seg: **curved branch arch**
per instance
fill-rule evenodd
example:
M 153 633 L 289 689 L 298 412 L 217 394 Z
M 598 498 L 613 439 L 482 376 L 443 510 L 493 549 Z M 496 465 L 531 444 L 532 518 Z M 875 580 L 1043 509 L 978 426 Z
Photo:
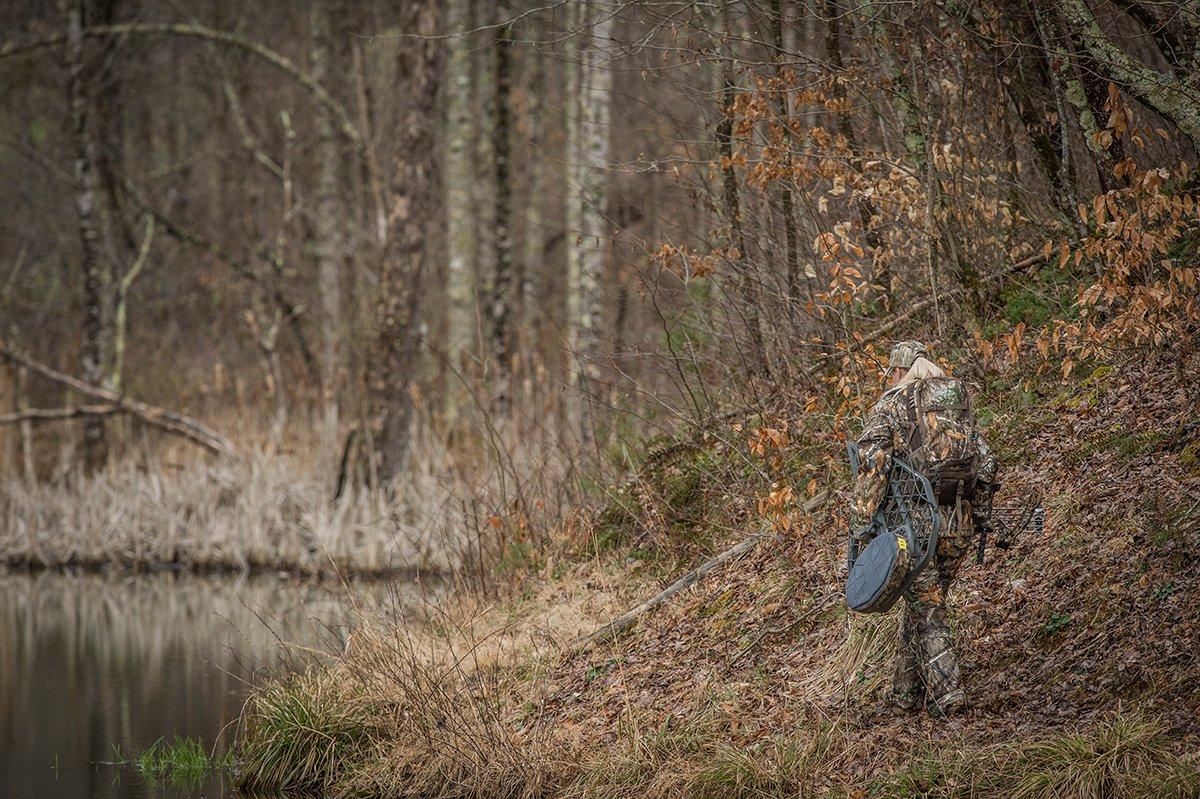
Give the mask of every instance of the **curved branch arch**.
M 360 155 L 365 156 L 367 147 L 365 138 L 351 120 L 345 108 L 311 75 L 298 67 L 287 57 L 253 40 L 239 34 L 212 29 L 202 25 L 190 23 L 124 23 L 89 27 L 82 32 L 86 38 L 117 37 L 131 35 L 157 35 L 191 37 L 236 47 L 265 61 L 291 77 L 308 90 L 315 100 L 325 106 L 334 114 L 340 134 L 349 141 Z M 0 60 L 23 55 L 63 45 L 66 41 L 65 33 L 30 41 L 12 41 L 0 46 Z

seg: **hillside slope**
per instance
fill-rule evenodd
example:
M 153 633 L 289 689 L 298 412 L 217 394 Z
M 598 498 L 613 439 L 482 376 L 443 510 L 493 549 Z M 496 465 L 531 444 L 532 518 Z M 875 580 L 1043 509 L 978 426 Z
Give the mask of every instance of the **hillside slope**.
M 274 691 L 295 697 L 337 680 L 339 696 L 371 713 L 355 722 L 364 734 L 337 750 L 336 768 L 265 771 L 270 741 L 262 732 L 278 722 L 269 704 L 250 707 L 246 720 L 247 785 L 305 784 L 358 795 L 537 796 L 806 796 L 1194 796 L 1198 790 L 1196 752 L 1200 744 L 1200 485 L 1200 437 L 1192 376 L 1197 364 L 1164 360 L 1098 370 L 1066 387 L 1034 379 L 989 389 L 991 432 L 1005 465 L 1000 505 L 1012 510 L 1036 489 L 1043 493 L 1047 516 L 1042 536 L 1026 531 L 1008 552 L 991 551 L 984 566 L 967 561 L 951 597 L 970 710 L 945 721 L 887 710 L 879 701 L 896 642 L 897 612 L 881 617 L 849 616 L 842 602 L 844 475 L 840 495 L 798 526 L 712 574 L 609 644 L 586 649 L 569 643 L 589 620 L 576 614 L 574 628 L 557 630 L 562 649 L 516 649 L 508 659 L 466 667 L 469 657 L 428 661 L 414 655 L 410 633 L 391 632 L 351 650 L 333 671 Z M 606 562 L 613 579 L 629 567 L 628 548 Z
M 990 550 L 984 566 L 965 562 L 952 599 L 973 712 L 952 727 L 985 725 L 1005 734 L 1023 726 L 1060 723 L 1132 706 L 1167 721 L 1179 735 L 1200 735 L 1200 664 L 1199 574 L 1195 554 L 1200 543 L 1200 428 L 1187 393 L 1188 372 L 1166 365 L 1114 371 L 1102 369 L 1071 391 L 1011 415 L 996 427 L 1005 468 L 998 505 L 1011 513 L 1034 489 L 1042 492 L 1048 515 L 1041 539 L 1028 529 L 1009 552 Z M 602 730 L 622 717 L 631 698 L 655 721 L 692 714 L 715 698 L 741 718 L 772 729 L 803 710 L 849 711 L 859 723 L 875 716 L 873 686 L 889 665 L 876 657 L 850 657 L 846 649 L 886 636 L 895 611 L 883 620 L 848 618 L 841 599 L 845 523 L 832 502 L 807 531 L 777 539 L 696 588 L 687 598 L 646 619 L 636 632 L 615 645 L 569 657 L 539 721 L 577 721 Z

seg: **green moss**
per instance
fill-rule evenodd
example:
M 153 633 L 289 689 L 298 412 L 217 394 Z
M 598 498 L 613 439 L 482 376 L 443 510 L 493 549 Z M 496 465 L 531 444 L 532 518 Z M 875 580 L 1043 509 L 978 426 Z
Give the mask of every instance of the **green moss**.
M 1039 328 L 1057 319 L 1073 319 L 1077 313 L 1075 300 L 1078 288 L 1078 281 L 1074 276 L 1055 267 L 1041 269 L 1032 281 L 1011 284 L 1004 289 L 999 297 L 1000 315 L 984 324 L 983 336 L 990 338 L 1009 332 L 1017 324 L 1024 323 L 1029 330 Z
M 1178 456 L 1179 463 L 1184 474 L 1190 477 L 1200 477 L 1200 438 L 1197 438 L 1183 447 Z
M 1080 466 L 1099 452 L 1115 452 L 1120 463 L 1125 463 L 1147 454 L 1163 443 L 1177 435 L 1177 429 L 1171 428 L 1134 433 L 1127 432 L 1123 427 L 1118 425 L 1095 433 L 1084 439 L 1066 455 L 1066 461 L 1073 466 Z

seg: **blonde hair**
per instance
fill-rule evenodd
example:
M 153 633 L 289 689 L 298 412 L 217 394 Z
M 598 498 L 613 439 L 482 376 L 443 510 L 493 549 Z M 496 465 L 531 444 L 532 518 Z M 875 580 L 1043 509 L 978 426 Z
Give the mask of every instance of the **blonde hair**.
M 947 377 L 946 373 L 936 364 L 924 357 L 918 357 L 914 362 L 900 382 L 896 385 L 903 385 L 916 380 L 935 378 L 943 378 Z

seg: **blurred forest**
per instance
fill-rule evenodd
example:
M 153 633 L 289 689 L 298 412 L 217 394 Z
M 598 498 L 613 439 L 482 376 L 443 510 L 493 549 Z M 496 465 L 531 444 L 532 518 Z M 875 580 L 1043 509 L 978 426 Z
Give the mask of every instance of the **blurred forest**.
M 331 557 L 366 571 L 441 562 L 536 538 L 600 481 L 629 469 L 634 455 L 677 431 L 760 414 L 821 415 L 838 425 L 869 401 L 889 335 L 912 330 L 961 355 L 969 375 L 1026 351 L 1066 377 L 1078 362 L 1112 352 L 1196 346 L 1196 152 L 1200 138 L 1200 7 L 1156 0 L 716 0 L 709 2 L 410 0 L 184 3 L 162 0 L 12 1 L 1 7 L 4 98 L 0 123 L 0 463 L 6 559 L 36 563 L 158 560 L 316 569 Z M 1005 302 L 1003 288 L 1038 271 L 1049 286 L 1032 312 Z

